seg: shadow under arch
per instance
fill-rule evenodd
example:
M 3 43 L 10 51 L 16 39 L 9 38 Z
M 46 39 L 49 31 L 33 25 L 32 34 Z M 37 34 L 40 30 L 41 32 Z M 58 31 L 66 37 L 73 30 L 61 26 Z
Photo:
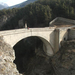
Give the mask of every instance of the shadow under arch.
M 13 48 L 15 52 L 15 58 L 14 62 L 16 65 L 19 72 L 20 73 L 26 72 L 25 71 L 27 68 L 27 66 L 31 59 L 32 58 L 36 55 L 45 55 L 52 56 L 53 55 L 53 51 L 51 46 L 49 42 L 45 39 L 41 37 L 37 36 L 29 36 L 31 37 L 27 37 L 19 41 Z

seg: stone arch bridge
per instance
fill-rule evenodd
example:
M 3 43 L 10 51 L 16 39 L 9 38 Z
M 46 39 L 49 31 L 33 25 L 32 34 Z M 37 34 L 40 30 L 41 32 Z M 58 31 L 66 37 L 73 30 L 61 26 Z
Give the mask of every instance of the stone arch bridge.
M 47 27 L 43 28 L 36 28 L 24 29 L 26 28 L 20 29 L 10 30 L 4 31 L 0 31 L 0 36 L 2 36 L 4 41 L 10 45 L 11 45 L 12 48 L 16 43 L 25 38 L 33 36 L 37 36 L 39 38 L 43 41 L 43 48 L 45 52 L 48 56 L 51 56 L 58 51 L 60 46 L 61 46 L 60 43 L 63 39 L 64 40 L 65 37 L 67 39 L 68 38 L 68 34 L 67 29 L 69 28 L 61 28 L 63 29 L 59 28 L 61 29 L 57 29 L 54 27 Z

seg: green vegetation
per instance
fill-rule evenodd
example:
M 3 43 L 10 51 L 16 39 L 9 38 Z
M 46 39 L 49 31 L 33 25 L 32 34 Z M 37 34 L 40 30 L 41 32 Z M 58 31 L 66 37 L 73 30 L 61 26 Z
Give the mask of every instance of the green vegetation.
M 7 22 L 4 26 L 3 24 L 2 30 L 5 29 L 10 29 L 19 28 L 18 21 L 21 19 L 23 19 L 25 24 L 25 21 L 27 21 L 29 27 L 41 27 L 43 24 L 43 28 L 44 27 L 48 26 L 49 22 L 53 19 L 57 17 L 63 17 L 73 19 L 75 19 L 75 1 L 73 0 L 39 0 L 26 6 L 22 8 L 16 8 L 5 10 L 5 9 L 1 11 L 0 12 L 0 16 L 10 14 L 15 14 L 15 16 L 11 19 L 9 20 L 11 21 Z
M 18 10 L 18 8 L 14 8 L 12 9 L 7 9 L 9 10 L 6 9 L 0 10 L 0 17 L 2 17 L 3 15 L 7 15 L 5 16 L 13 14 L 14 16 Z

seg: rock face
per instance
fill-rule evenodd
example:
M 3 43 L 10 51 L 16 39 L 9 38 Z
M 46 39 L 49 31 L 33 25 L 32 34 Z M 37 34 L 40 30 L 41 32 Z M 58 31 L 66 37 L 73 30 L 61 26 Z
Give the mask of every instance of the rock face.
M 70 40 L 72 41 L 68 41 L 64 42 L 64 43 L 60 49 L 58 53 L 57 53 L 53 56 L 52 61 L 53 65 L 56 67 L 55 70 L 55 71 L 59 73 L 59 75 L 75 75 L 75 40 Z
M 3 41 L 2 37 L 0 37 L 0 75 L 22 75 L 20 74 L 19 73 L 16 68 L 16 66 L 13 62 L 15 58 L 14 50 L 7 44 Z
M 24 75 L 56 75 L 54 71 L 53 67 L 51 63 L 51 60 L 41 56 L 35 55 L 37 56 L 35 56 L 31 59 L 29 63 L 26 71 L 25 71 Z M 25 66 L 24 65 L 24 67 L 25 67 Z

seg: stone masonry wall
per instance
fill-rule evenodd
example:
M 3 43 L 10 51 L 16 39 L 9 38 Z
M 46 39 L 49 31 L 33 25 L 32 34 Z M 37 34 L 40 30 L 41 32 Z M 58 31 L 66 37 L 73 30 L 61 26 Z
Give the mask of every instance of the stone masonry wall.
M 66 29 L 60 29 L 59 34 L 59 47 L 61 47 L 62 43 L 62 41 L 66 41 L 68 38 L 68 33 Z

